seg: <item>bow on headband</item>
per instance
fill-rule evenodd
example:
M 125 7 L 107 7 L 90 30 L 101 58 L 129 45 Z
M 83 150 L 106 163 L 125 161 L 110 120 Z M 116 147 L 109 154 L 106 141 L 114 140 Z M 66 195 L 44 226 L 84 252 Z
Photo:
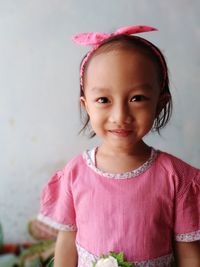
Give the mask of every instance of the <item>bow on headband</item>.
M 122 35 L 128 35 L 145 32 L 153 31 L 157 31 L 157 29 L 152 27 L 146 26 L 142 26 L 138 25 L 140 26 L 131 26 L 119 28 L 118 30 L 113 33 L 109 34 L 106 34 L 102 32 L 97 32 L 81 33 L 76 35 L 72 37 L 72 40 L 76 43 L 80 45 L 86 46 L 89 45 L 98 45 L 102 43 L 103 41 L 108 39 L 111 37 Z

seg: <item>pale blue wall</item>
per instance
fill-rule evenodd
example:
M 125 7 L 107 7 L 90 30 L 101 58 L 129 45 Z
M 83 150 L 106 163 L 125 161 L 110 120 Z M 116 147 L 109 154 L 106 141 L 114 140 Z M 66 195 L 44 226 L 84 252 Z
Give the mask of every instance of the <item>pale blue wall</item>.
M 70 40 L 70 36 L 75 33 L 85 31 L 104 31 L 108 32 L 118 27 L 133 24 L 146 24 L 159 28 L 159 31 L 142 35 L 157 44 L 165 53 L 171 74 L 171 88 L 174 99 L 174 115 L 169 125 L 162 133 L 162 137 L 155 135 L 147 137 L 151 144 L 158 148 L 166 150 L 199 167 L 200 167 L 200 146 L 199 142 L 200 130 L 200 107 L 199 103 L 200 95 L 200 56 L 199 52 L 200 42 L 200 24 L 199 15 L 200 5 L 198 0 L 172 0 L 164 1 L 156 0 L 152 1 L 146 0 L 86 0 L 82 1 L 68 0 L 0 0 L 0 153 L 0 220 L 3 224 L 6 240 L 11 242 L 27 240 L 26 227 L 28 220 L 36 215 L 39 204 L 39 193 L 43 184 L 55 170 L 63 166 L 68 159 L 94 143 L 88 142 L 86 138 L 78 137 L 77 133 L 79 128 L 78 97 L 79 92 L 78 73 L 79 61 L 87 49 L 76 46 Z

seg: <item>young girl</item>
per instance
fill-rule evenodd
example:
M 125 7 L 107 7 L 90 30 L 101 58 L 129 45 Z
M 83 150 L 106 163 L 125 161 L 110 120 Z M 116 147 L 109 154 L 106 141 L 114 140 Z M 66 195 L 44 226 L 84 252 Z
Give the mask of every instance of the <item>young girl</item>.
M 131 26 L 120 29 L 112 34 L 96 33 L 80 34 L 74 37 L 75 42 L 84 45 L 94 45 L 93 49 L 86 55 L 81 64 L 80 71 L 80 82 L 81 86 L 80 99 L 81 106 L 86 112 L 84 130 L 91 125 L 91 136 L 97 135 L 102 140 L 100 145 L 77 156 L 70 161 L 63 170 L 57 172 L 44 188 L 41 201 L 40 220 L 59 230 L 56 246 L 54 267 L 73 267 L 112 266 L 129 266 L 162 267 L 170 266 L 175 259 L 179 267 L 200 267 L 200 248 L 199 244 L 200 236 L 200 171 L 177 158 L 169 154 L 155 149 L 147 145 L 142 139 L 152 130 L 158 131 L 167 124 L 171 114 L 172 102 L 169 87 L 168 72 L 165 60 L 160 50 L 150 42 L 133 34 L 156 30 L 147 26 Z M 120 256 L 115 255 L 123 251 L 124 259 Z M 106 259 L 111 251 L 116 253 Z M 133 264 L 121 263 L 125 260 Z M 106 255 L 104 259 L 99 260 L 102 255 Z

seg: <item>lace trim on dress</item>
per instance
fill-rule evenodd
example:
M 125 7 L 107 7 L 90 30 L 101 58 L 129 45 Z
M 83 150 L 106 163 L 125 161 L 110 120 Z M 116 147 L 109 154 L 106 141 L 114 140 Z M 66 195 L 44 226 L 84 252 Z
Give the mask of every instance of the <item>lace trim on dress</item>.
M 149 168 L 151 167 L 157 157 L 158 153 L 158 151 L 152 148 L 151 149 L 151 154 L 149 159 L 142 165 L 138 168 L 134 170 L 128 172 L 120 173 L 111 173 L 105 172 L 99 169 L 95 166 L 94 160 L 92 155 L 94 154 L 93 151 L 95 150 L 87 150 L 83 153 L 83 157 L 90 168 L 100 175 L 108 178 L 123 179 L 132 178 L 137 176 L 143 173 Z M 96 148 L 95 149 L 96 151 Z
M 169 255 L 162 256 L 155 259 L 153 259 L 142 261 L 137 261 L 133 262 L 133 266 L 138 267 L 170 267 L 172 263 L 174 260 L 173 254 L 167 254 Z M 78 267 L 92 267 L 93 265 L 92 263 L 98 260 L 100 258 L 90 253 L 79 245 L 80 244 L 76 244 L 78 253 Z
M 175 240 L 181 242 L 181 241 L 184 242 L 191 242 L 195 241 L 200 240 L 200 230 L 198 230 L 193 232 L 182 234 L 178 234 L 175 236 Z
M 78 256 L 78 266 L 76 267 L 93 267 L 93 264 L 92 263 L 96 261 L 97 259 L 98 261 L 98 257 L 90 253 L 79 245 L 77 242 L 76 244 Z
M 50 218 L 40 213 L 39 215 L 38 213 L 37 219 L 43 223 L 48 225 L 58 230 L 69 231 L 76 231 L 77 229 L 76 225 L 70 224 L 72 225 L 68 225 L 60 224 L 54 221 Z

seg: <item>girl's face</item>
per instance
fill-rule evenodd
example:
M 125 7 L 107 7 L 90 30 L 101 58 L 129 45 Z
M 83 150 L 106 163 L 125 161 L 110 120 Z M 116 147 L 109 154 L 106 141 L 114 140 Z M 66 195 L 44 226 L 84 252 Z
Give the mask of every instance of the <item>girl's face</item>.
M 132 147 L 141 143 L 144 136 L 151 130 L 158 108 L 158 103 L 160 92 L 160 87 L 155 64 L 146 56 L 137 51 L 116 50 L 96 55 L 91 59 L 85 76 L 84 97 L 81 97 L 81 103 L 85 108 L 90 118 L 91 125 L 95 133 L 102 138 L 103 142 L 109 145 L 120 146 L 127 146 Z

